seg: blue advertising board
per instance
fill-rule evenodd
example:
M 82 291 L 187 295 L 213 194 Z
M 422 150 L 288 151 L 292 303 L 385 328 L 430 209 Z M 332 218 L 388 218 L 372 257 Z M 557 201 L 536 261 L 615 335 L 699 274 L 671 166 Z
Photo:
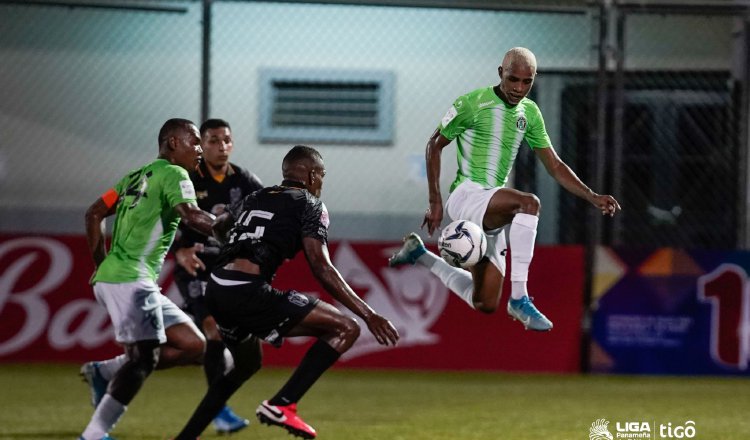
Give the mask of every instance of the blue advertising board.
M 714 374 L 749 375 L 748 361 L 750 357 L 750 252 L 689 251 L 677 249 L 626 250 L 601 247 L 597 250 L 593 290 L 591 332 L 591 371 L 596 372 L 650 374 Z

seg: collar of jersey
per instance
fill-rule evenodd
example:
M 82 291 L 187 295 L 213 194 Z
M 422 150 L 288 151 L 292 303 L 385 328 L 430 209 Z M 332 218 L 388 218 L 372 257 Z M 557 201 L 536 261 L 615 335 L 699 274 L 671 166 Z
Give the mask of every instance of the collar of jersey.
M 205 178 L 207 176 L 211 176 L 210 172 L 207 167 L 207 165 L 203 159 L 201 161 L 196 169 L 196 171 L 201 178 Z M 230 161 L 228 165 L 227 171 L 225 177 L 231 176 L 236 173 Z
M 305 189 L 305 187 L 303 183 L 298 181 L 284 179 L 281 184 L 281 186 L 288 187 L 292 187 L 296 188 Z

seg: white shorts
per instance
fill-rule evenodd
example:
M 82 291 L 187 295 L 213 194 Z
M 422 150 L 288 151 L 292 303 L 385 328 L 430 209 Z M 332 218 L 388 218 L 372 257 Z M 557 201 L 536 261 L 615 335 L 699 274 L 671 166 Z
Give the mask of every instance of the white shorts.
M 167 341 L 165 329 L 174 325 L 184 323 L 192 324 L 190 317 L 178 307 L 167 297 L 161 294 L 159 287 L 152 281 L 140 280 L 126 283 L 109 283 L 97 282 L 94 286 L 94 292 L 98 302 L 106 308 L 114 325 L 116 341 L 128 344 L 143 340 L 151 340 L 158 339 L 162 344 Z
M 486 188 L 469 180 L 465 180 L 450 194 L 445 204 L 445 211 L 452 220 L 468 220 L 483 228 L 483 220 L 490 200 L 499 187 Z M 488 242 L 486 255 L 504 276 L 506 271 L 507 235 L 510 225 L 490 231 L 485 230 Z

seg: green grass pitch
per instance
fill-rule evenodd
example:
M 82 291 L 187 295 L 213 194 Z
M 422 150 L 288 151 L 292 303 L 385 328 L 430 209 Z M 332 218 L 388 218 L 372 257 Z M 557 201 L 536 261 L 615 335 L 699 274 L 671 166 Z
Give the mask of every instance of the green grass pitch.
M 525 375 L 469 372 L 373 371 L 335 369 L 326 373 L 300 403 L 300 415 L 318 430 L 318 438 L 325 440 L 381 439 L 386 440 L 483 440 L 496 439 L 527 440 L 588 439 L 589 428 L 594 420 L 604 418 L 610 421 L 610 430 L 617 439 L 614 422 L 683 423 L 688 420 L 695 420 L 696 440 L 745 440 L 750 438 L 750 381 L 744 378 Z M 0 364 L 0 439 L 76 439 L 92 414 L 86 386 L 79 380 L 77 365 Z M 185 367 L 153 373 L 112 434 L 118 440 L 164 440 L 178 432 L 206 390 L 200 367 Z M 289 375 L 290 369 L 263 369 L 241 388 L 229 403 L 237 413 L 251 419 L 252 425 L 230 439 L 290 439 L 283 429 L 258 424 L 253 412 L 260 401 L 270 397 Z M 209 426 L 201 439 L 220 438 Z M 662 439 L 656 431 L 651 438 Z

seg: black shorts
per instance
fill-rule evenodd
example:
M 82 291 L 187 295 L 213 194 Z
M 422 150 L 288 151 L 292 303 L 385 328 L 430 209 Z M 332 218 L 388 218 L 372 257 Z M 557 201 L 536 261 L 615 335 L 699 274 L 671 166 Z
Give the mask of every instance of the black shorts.
M 198 328 L 202 330 L 203 326 L 203 322 L 206 317 L 211 315 L 206 306 L 204 294 L 205 290 L 206 282 L 198 278 L 192 276 L 182 270 L 181 272 L 175 272 L 174 279 L 180 293 L 183 299 L 183 305 L 182 309 L 192 317 Z
M 285 291 L 275 289 L 260 276 L 222 269 L 215 269 L 206 286 L 205 301 L 207 308 L 216 321 L 223 339 L 227 345 L 238 344 L 251 336 L 255 336 L 268 342 L 277 347 L 281 346 L 284 336 L 306 316 L 317 305 L 318 299 L 293 290 Z

